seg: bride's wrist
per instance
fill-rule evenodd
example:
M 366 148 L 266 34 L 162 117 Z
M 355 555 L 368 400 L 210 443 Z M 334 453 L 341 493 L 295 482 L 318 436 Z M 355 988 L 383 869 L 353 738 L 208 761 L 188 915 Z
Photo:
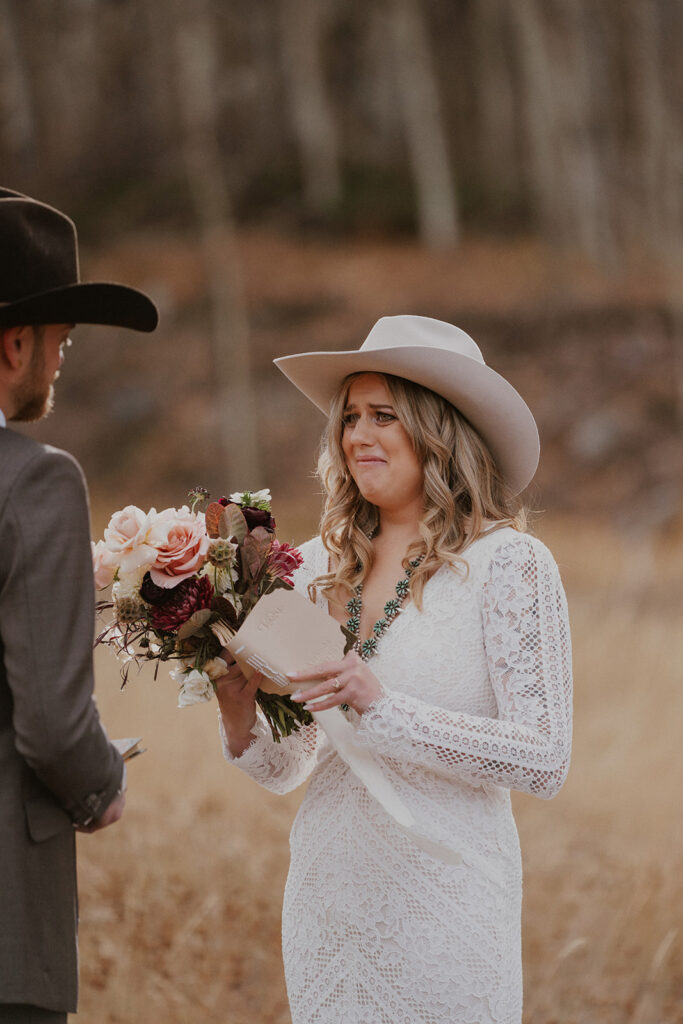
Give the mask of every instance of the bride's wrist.
M 378 690 L 371 698 L 362 711 L 358 711 L 361 717 L 371 710 L 375 708 L 380 701 L 386 696 L 386 692 L 380 683 Z
M 255 731 L 256 725 L 256 714 L 255 710 L 252 718 L 245 720 L 236 721 L 222 712 L 221 716 L 223 728 L 228 746 L 233 757 L 239 757 L 251 744 L 256 737 Z

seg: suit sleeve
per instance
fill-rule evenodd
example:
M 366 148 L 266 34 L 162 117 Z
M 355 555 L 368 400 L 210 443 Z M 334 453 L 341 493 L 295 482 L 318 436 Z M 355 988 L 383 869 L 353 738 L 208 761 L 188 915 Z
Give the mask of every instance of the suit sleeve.
M 0 626 L 6 673 L 13 700 L 13 721 L 16 749 L 78 825 L 98 818 L 110 803 L 121 783 L 122 760 L 103 730 L 93 698 L 93 674 L 94 590 L 89 539 L 89 514 L 84 482 L 79 465 L 67 454 L 50 448 L 42 450 L 23 470 L 14 483 L 0 521 Z

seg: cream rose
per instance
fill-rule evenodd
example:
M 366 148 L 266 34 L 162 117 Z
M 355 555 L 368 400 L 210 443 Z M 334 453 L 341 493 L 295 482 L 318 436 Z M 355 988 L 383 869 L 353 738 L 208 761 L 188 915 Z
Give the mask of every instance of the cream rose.
M 164 531 L 158 527 L 158 517 L 155 508 L 146 514 L 136 506 L 130 505 L 114 514 L 104 532 L 104 545 L 112 553 L 119 564 L 121 572 L 130 573 L 142 568 L 146 568 L 153 564 L 157 556 L 157 547 L 164 537 Z
M 144 574 L 143 570 L 138 570 L 134 572 L 126 574 L 120 573 L 119 577 L 112 587 L 112 596 L 114 600 L 135 599 L 141 601 L 140 588 Z
M 117 567 L 117 561 L 111 552 L 106 546 L 103 540 L 99 540 L 97 543 L 91 542 L 91 546 L 95 587 L 98 589 L 104 589 L 112 584 Z
M 180 509 L 166 509 L 157 516 L 157 523 L 163 530 L 164 536 L 156 551 L 156 558 L 150 570 L 151 579 L 158 587 L 171 588 L 198 572 L 205 563 L 209 544 L 203 513 L 192 513 L 186 505 Z
M 227 673 L 228 665 L 224 659 L 216 656 L 205 663 L 203 671 L 213 681 L 214 681 Z
M 170 670 L 170 675 L 179 684 L 178 707 L 187 707 L 198 703 L 210 701 L 214 693 L 212 684 L 208 675 L 204 672 L 194 669 L 188 672 L 181 667 Z

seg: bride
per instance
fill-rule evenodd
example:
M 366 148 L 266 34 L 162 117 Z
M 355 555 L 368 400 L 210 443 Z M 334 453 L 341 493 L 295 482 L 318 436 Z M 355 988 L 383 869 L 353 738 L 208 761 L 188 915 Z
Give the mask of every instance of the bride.
M 259 675 L 247 681 L 234 663 L 217 685 L 225 758 L 268 789 L 283 794 L 311 778 L 291 833 L 291 862 L 283 910 L 283 950 L 292 1024 L 520 1024 L 522 1011 L 520 848 L 510 805 L 511 788 L 548 799 L 557 793 L 567 773 L 571 740 L 570 642 L 565 599 L 555 562 L 543 544 L 526 533 L 517 495 L 532 479 L 538 460 L 538 436 L 531 412 L 511 385 L 487 366 L 472 339 L 450 324 L 418 316 L 382 317 L 358 351 L 296 354 L 275 361 L 298 388 L 329 416 L 318 469 L 326 494 L 320 536 L 304 544 L 295 586 L 357 635 L 356 648 L 341 660 L 292 673 L 301 699 L 321 710 L 342 705 L 355 727 L 355 742 L 371 753 L 417 822 L 416 830 L 425 840 L 461 854 L 448 860 L 431 854 L 377 803 L 337 754 L 315 722 L 277 745 L 254 704 Z

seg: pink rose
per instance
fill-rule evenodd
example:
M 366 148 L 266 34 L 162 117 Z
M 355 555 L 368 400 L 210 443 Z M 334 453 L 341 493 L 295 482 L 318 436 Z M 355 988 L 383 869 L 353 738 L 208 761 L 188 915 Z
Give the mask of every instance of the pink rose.
M 95 587 L 98 589 L 104 589 L 110 585 L 113 581 L 117 565 L 116 560 L 112 554 L 107 548 L 103 540 L 99 540 L 96 544 L 91 541 L 92 556 Z
M 209 544 L 203 513 L 192 513 L 186 505 L 179 510 L 170 508 L 159 514 L 157 523 L 164 528 L 165 535 L 163 540 L 158 546 L 155 560 L 150 570 L 151 580 L 158 586 L 164 588 L 172 588 L 198 571 L 206 560 Z
M 104 533 L 104 542 L 106 547 L 115 557 L 119 564 L 121 572 L 125 574 L 151 566 L 157 558 L 157 547 L 164 539 L 164 529 L 158 526 L 159 517 L 154 508 L 147 514 L 135 506 L 130 505 L 113 515 Z

